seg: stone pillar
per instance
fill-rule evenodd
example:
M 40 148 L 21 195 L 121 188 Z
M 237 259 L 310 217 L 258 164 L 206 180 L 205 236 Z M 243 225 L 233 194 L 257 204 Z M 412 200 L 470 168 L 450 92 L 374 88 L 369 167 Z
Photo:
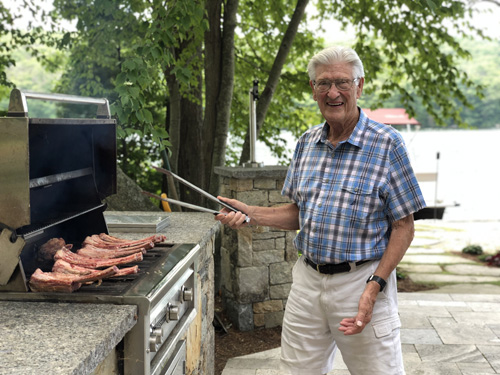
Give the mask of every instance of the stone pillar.
M 292 282 L 291 270 L 297 259 L 297 252 L 293 245 L 294 231 L 287 231 L 259 226 L 253 226 L 235 231 L 226 226 L 222 232 L 221 255 L 221 292 L 225 302 L 226 311 L 235 327 L 242 331 L 247 331 L 262 327 L 271 328 L 282 324 L 284 310 Z M 288 199 L 281 196 L 281 191 L 288 167 L 278 166 L 267 166 L 262 168 L 226 167 L 217 167 L 214 172 L 221 177 L 221 195 L 239 200 L 249 205 L 274 206 L 289 203 Z

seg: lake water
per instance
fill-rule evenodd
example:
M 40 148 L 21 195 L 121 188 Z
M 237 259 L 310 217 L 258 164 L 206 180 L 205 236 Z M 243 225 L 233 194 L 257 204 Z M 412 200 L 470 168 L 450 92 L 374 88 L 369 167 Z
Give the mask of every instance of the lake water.
M 460 205 L 456 207 L 449 207 L 445 210 L 444 221 L 500 221 L 500 128 L 489 130 L 438 130 L 411 132 L 401 131 L 407 145 L 415 172 L 438 172 L 437 186 L 432 182 L 425 182 L 421 183 L 422 190 L 427 201 L 432 203 L 436 194 L 439 201 L 452 204 L 457 201 Z M 256 161 L 265 161 L 265 165 L 276 165 L 277 161 L 264 144 L 258 142 L 256 149 Z M 282 137 L 287 140 L 291 155 L 295 146 L 296 141 L 289 133 L 283 133 Z M 436 156 L 439 151 L 439 160 Z

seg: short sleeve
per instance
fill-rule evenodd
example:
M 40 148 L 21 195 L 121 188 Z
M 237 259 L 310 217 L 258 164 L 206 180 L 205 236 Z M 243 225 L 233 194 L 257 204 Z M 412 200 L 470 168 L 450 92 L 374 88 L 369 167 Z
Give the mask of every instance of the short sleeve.
M 388 217 L 391 222 L 397 221 L 426 207 L 426 204 L 409 159 L 407 150 L 404 143 L 401 139 L 393 150 L 391 150 L 390 157 L 390 169 L 388 178 L 387 213 Z

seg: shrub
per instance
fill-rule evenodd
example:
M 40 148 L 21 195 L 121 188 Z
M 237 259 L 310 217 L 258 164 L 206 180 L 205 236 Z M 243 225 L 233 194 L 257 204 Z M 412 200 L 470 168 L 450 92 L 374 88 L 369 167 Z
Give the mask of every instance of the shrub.
M 492 255 L 485 254 L 481 254 L 483 255 L 478 256 L 478 260 L 482 262 L 486 262 L 486 259 Z
M 398 268 L 396 270 L 396 276 L 397 280 L 405 280 L 407 278 L 407 274 L 403 271 Z
M 483 253 L 482 247 L 479 245 L 469 245 L 465 247 L 462 250 L 463 253 L 473 255 L 482 255 Z

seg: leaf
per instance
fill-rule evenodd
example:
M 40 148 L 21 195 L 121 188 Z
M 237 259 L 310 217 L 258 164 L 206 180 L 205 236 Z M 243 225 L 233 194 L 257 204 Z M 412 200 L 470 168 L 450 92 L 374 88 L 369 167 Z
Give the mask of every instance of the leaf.
M 434 12 L 437 10 L 437 6 L 434 2 L 433 0 L 426 0 L 426 2 L 430 9 Z
M 142 110 L 143 109 L 136 111 L 135 114 L 140 123 L 144 122 L 144 116 Z
M 136 62 L 134 60 L 130 59 L 127 60 L 122 63 L 122 67 L 126 69 L 131 71 L 131 70 L 135 69 L 136 65 Z
M 151 112 L 147 109 L 143 109 L 144 119 L 145 117 L 145 122 L 150 123 L 154 122 L 153 121 L 153 116 Z

